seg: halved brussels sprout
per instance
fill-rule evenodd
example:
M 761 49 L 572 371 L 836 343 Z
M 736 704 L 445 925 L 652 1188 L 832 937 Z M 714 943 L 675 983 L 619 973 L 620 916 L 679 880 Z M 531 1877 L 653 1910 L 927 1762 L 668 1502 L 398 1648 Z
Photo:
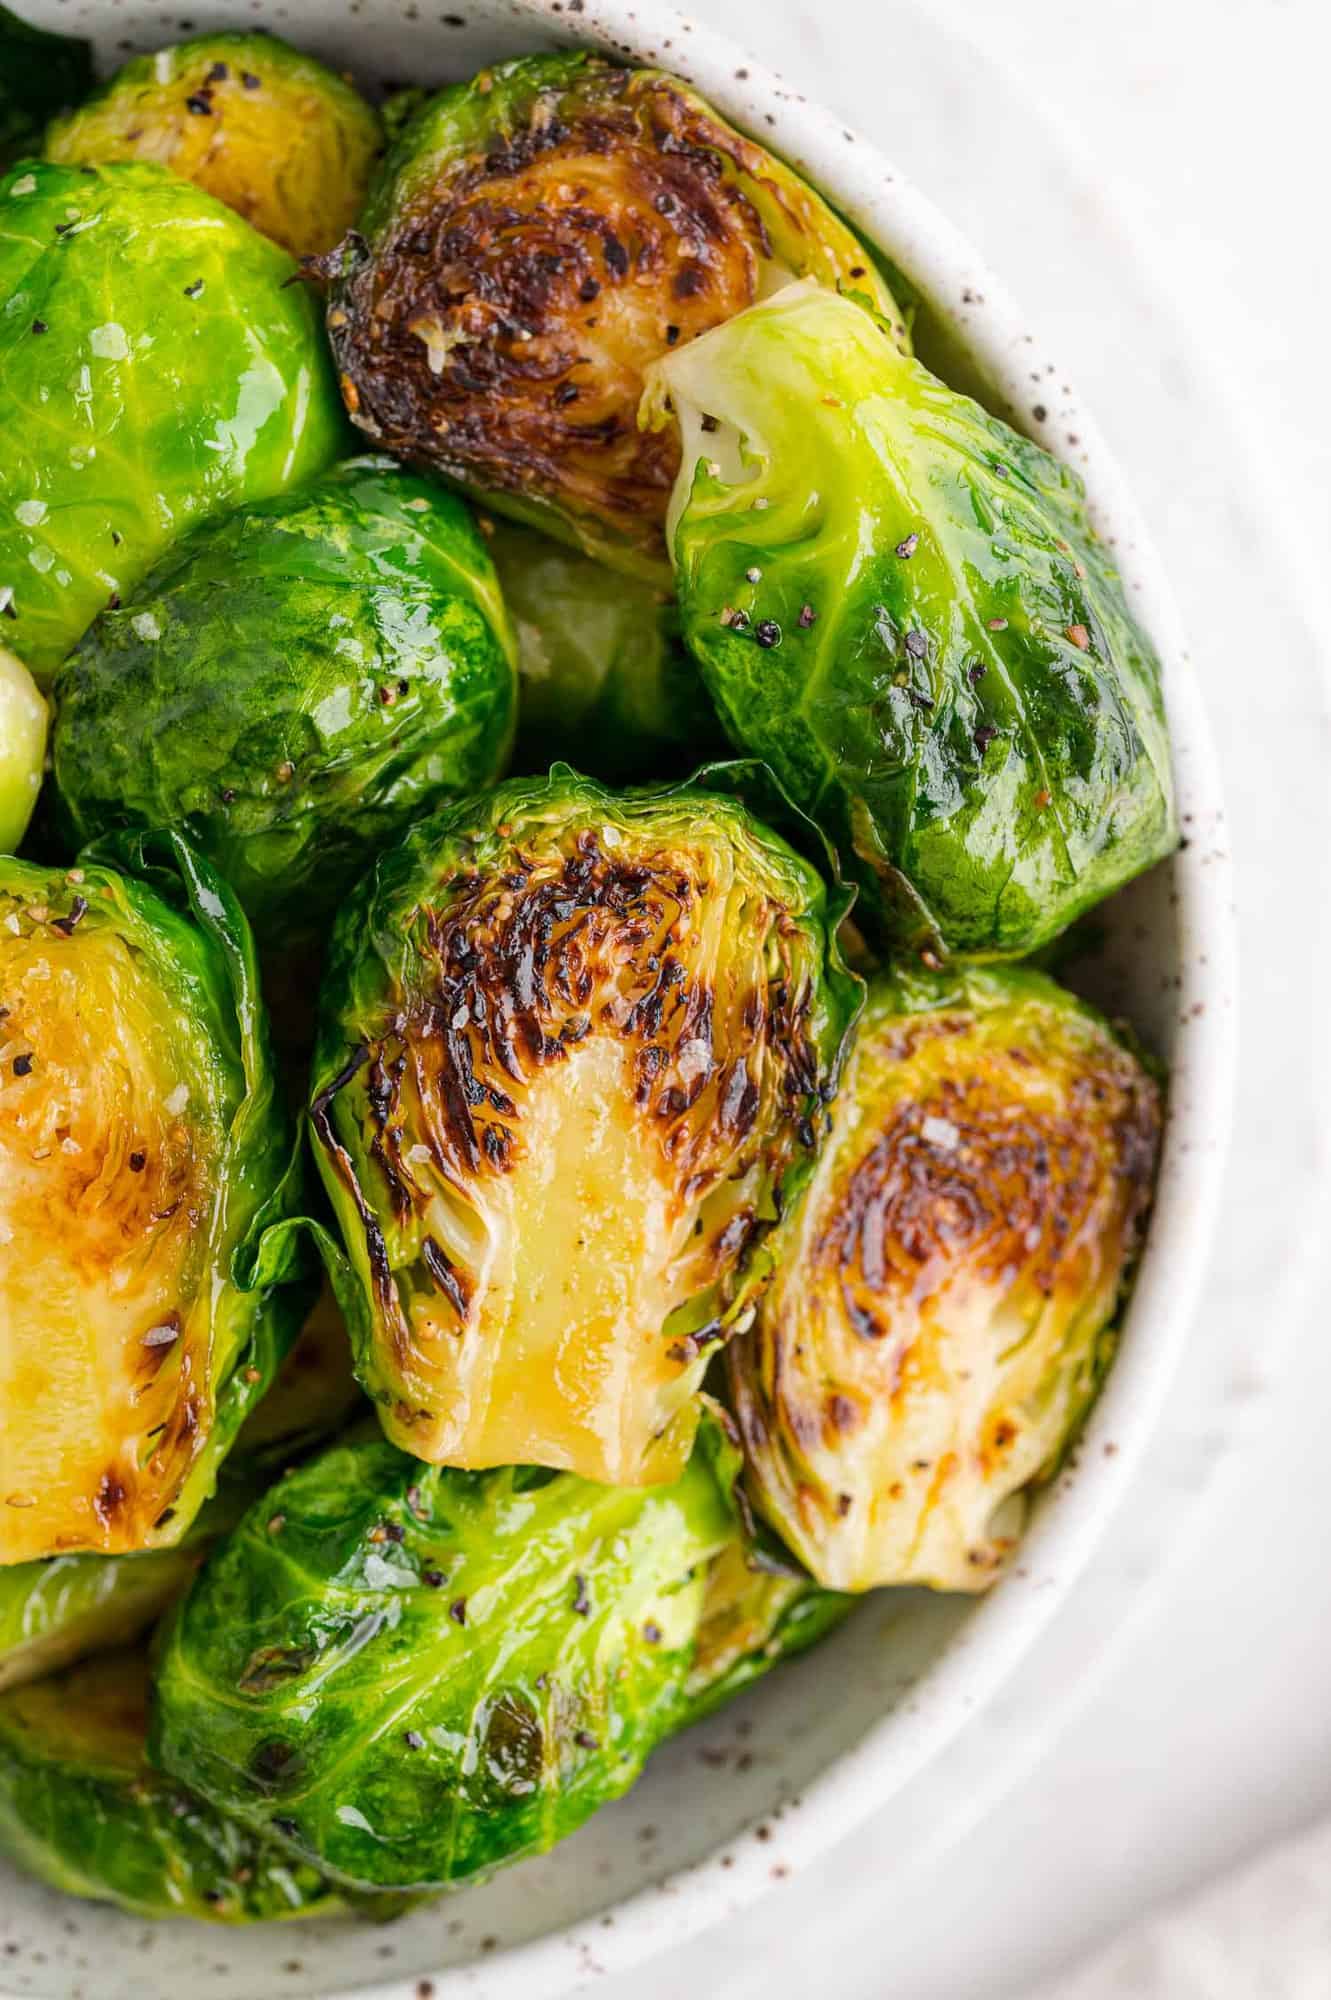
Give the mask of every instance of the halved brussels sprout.
M 956 1591 L 987 1588 L 1012 1552 L 1024 1511 L 1019 1496 L 1053 1475 L 1097 1390 L 1114 1349 L 1113 1323 L 1149 1205 L 1160 1132 L 1160 1090 L 1141 1062 L 1091 1009 L 1033 970 L 970 970 L 953 976 L 885 976 L 871 988 L 832 1114 L 832 1133 L 804 1195 L 783 1223 L 780 1264 L 753 1328 L 726 1356 L 732 1404 L 745 1442 L 748 1485 L 759 1510 L 820 1582 L 839 1591 L 913 1582 Z
M 694 786 L 617 795 L 558 766 L 548 779 L 516 781 L 417 826 L 346 909 L 333 940 L 313 1076 L 314 1147 L 355 1271 L 343 1294 L 360 1376 L 395 1443 L 427 1460 L 470 1466 L 536 1462 L 623 1484 L 673 1479 L 689 1451 L 706 1359 L 746 1316 L 779 1198 L 809 1169 L 818 1118 L 859 989 L 836 958 L 827 893 L 815 870 L 733 798 Z
M 91 1653 L 102 1652 L 135 1640 L 181 1594 L 211 1546 L 234 1527 L 246 1509 L 277 1474 L 344 1427 L 362 1400 L 352 1372 L 346 1330 L 326 1284 L 270 1389 L 242 1426 L 233 1451 L 222 1467 L 217 1492 L 206 1502 L 179 1546 L 130 1555 L 64 1555 L 0 1567 L 0 1691 L 54 1672 Z
M 92 83 L 92 52 L 87 41 L 43 31 L 16 17 L 7 6 L 0 5 L 0 170 L 39 142 L 43 124 L 51 114 L 80 99 Z
M 402 1891 L 451 1887 L 554 1844 L 634 1782 L 653 1747 L 683 1719 L 710 1564 L 741 1534 L 732 1494 L 738 1456 L 709 1416 L 684 1474 L 667 1488 L 617 1488 L 529 1468 L 470 1473 L 425 1466 L 378 1439 L 335 1448 L 283 1480 L 213 1557 L 171 1625 L 157 1676 L 153 1757 L 227 1811 L 352 1887 Z
M 576 754 L 580 768 L 612 782 L 690 770 L 726 744 L 696 667 L 682 643 L 674 601 L 658 585 L 614 572 L 584 553 L 518 524 L 497 519 L 487 525 L 489 545 L 516 634 L 520 685 L 519 730 L 514 762 L 520 770 L 546 769 L 552 758 Z
M 891 317 L 896 310 L 869 257 L 835 213 L 789 168 L 722 121 L 690 87 L 660 71 L 623 69 L 582 51 L 508 62 L 436 95 L 399 137 L 373 190 L 359 229 L 325 265 L 335 282 L 327 322 L 352 419 L 378 444 L 467 484 L 507 511 L 582 543 L 617 566 L 659 576 L 666 571 L 662 524 L 680 456 L 676 437 L 639 429 L 637 409 L 647 365 L 796 275 L 856 288 Z
M 0 180 L 0 573 L 0 612 L 14 622 L 4 635 L 40 681 L 50 675 L 98 612 L 129 593 L 169 542 L 209 515 L 297 484 L 327 467 L 345 442 L 344 419 L 313 306 L 303 287 L 289 285 L 293 262 L 210 197 L 157 166 L 134 163 L 87 170 L 28 161 Z
M 58 677 L 52 763 L 63 813 L 77 840 L 126 824 L 178 826 L 221 867 L 266 942 L 286 942 L 318 932 L 379 849 L 421 813 L 494 783 L 511 745 L 516 701 L 513 641 L 485 545 L 461 500 L 386 460 L 358 459 L 304 489 L 240 509 L 175 545 L 123 607 L 103 612 Z
M 981 955 L 1026 954 L 1173 847 L 1177 835 L 1158 661 L 1130 616 L 1107 552 L 1091 533 L 1078 476 L 903 355 L 869 314 L 817 286 L 794 285 L 660 364 L 651 405 L 684 427 L 684 465 L 672 507 L 671 538 L 685 634 L 732 740 L 768 760 L 792 796 L 823 822 L 865 890 L 857 915 L 902 942 Z
M 44 151 L 49 160 L 73 166 L 131 160 L 155 162 L 202 188 L 296 258 L 330 249 L 355 221 L 385 137 L 379 116 L 350 84 L 314 59 L 269 34 L 232 32 L 197 37 L 126 62 L 91 99 L 47 129 Z
M 0 644 L 0 854 L 17 850 L 36 806 L 44 774 L 48 721 L 47 704 L 31 675 L 18 657 Z
M 144 1917 L 188 1916 L 221 1921 L 245 1921 L 326 1913 L 340 1907 L 336 1893 L 316 1871 L 213 1810 L 193 1793 L 151 1769 L 145 1757 L 149 1679 L 145 1656 L 136 1651 L 106 1655 L 50 1680 L 11 1690 L 0 1697 L 0 1854 L 64 1893 L 111 1902 Z
M 89 1549 L 113 1553 L 176 1545 L 190 1526 L 247 1412 L 261 1397 L 297 1327 L 302 1288 L 287 1286 L 292 1251 L 276 1224 L 298 1194 L 287 1123 L 276 1103 L 248 933 L 229 891 L 181 842 L 166 838 L 116 853 L 131 874 L 90 855 L 68 872 L 0 859 L 0 1326 L 0 1564 Z

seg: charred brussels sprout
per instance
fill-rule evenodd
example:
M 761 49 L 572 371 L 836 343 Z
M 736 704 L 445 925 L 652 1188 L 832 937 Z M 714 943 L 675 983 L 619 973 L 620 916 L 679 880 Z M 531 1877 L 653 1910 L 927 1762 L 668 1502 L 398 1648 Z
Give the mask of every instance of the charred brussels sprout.
M 46 32 L 18 19 L 8 8 L 0 4 L 0 170 L 39 142 L 43 123 L 53 113 L 82 98 L 92 83 L 91 47 L 86 41 Z
M 680 456 L 674 435 L 640 431 L 636 414 L 647 365 L 797 275 L 858 289 L 890 315 L 895 310 L 866 253 L 829 208 L 785 165 L 721 121 L 689 87 L 657 71 L 623 69 L 581 52 L 522 58 L 443 91 L 406 127 L 385 164 L 355 235 L 327 263 L 335 282 L 327 322 L 353 420 L 377 443 L 461 481 L 509 511 L 577 539 L 618 566 L 665 572 L 662 524 Z
M 731 1398 L 744 1438 L 750 1488 L 762 1513 L 820 1582 L 843 1591 L 904 1582 L 975 1591 L 992 1582 L 1015 1543 L 1025 1490 L 1051 1477 L 1094 1396 L 1114 1348 L 1112 1326 L 1149 1203 L 1160 1130 L 1160 1092 L 1140 1062 L 1094 1012 L 1040 974 L 1019 969 L 884 979 L 873 988 L 851 1048 L 828 1142 L 805 1194 L 782 1226 L 782 1259 L 752 1331 L 727 1354 Z
M 1174 846 L 1177 833 L 1157 659 L 1129 616 L 1117 577 L 1089 527 L 1078 477 L 902 354 L 869 314 L 810 284 L 790 288 L 662 364 L 654 377 L 657 408 L 667 395 L 686 438 L 671 527 L 684 632 L 732 740 L 768 760 L 796 800 L 817 814 L 860 876 L 865 918 L 900 941 L 987 956 L 1027 953 Z
M 97 1659 L 56 1678 L 0 1695 L 0 1854 L 64 1893 L 110 1902 L 145 1917 L 184 1916 L 238 1922 L 322 1913 L 338 1907 L 337 1897 L 317 1871 L 219 1814 L 190 1791 L 151 1770 L 145 1756 L 149 1686 L 147 1660 L 135 1651 Z
M 179 826 L 221 867 L 266 942 L 288 942 L 315 932 L 382 846 L 422 812 L 485 787 L 499 775 L 511 741 L 516 697 L 511 636 L 486 548 L 461 500 L 385 461 L 354 460 L 313 486 L 239 510 L 175 546 L 122 608 L 104 611 L 59 676 L 53 754 L 60 805 L 78 839 L 124 824 Z
M 352 86 L 316 60 L 268 34 L 227 33 L 198 37 L 129 61 L 88 101 L 47 129 L 44 155 L 53 161 L 73 166 L 131 160 L 155 162 L 199 186 L 296 258 L 330 249 L 357 218 L 384 137 L 379 117 Z
M 686 1470 L 672 1486 L 620 1489 L 527 1468 L 474 1473 L 424 1466 L 380 1440 L 335 1448 L 282 1481 L 211 1560 L 173 1623 L 158 1672 L 153 1758 L 227 1811 L 351 1887 L 400 1891 L 455 1886 L 552 1845 L 634 1781 L 653 1747 L 684 1718 L 710 1566 L 739 1535 L 732 1492 L 736 1458 L 708 1416 Z
M 48 723 L 48 706 L 25 665 L 12 653 L 0 645 L 0 854 L 17 850 L 37 802 L 44 772 Z
M 166 839 L 116 855 L 136 870 L 126 873 L 90 856 L 67 872 L 11 860 L 0 862 L 0 1403 L 0 1564 L 92 1549 L 108 1554 L 175 1545 L 187 1531 L 248 1411 L 260 1398 L 298 1324 L 301 1287 L 291 1287 L 288 1236 L 274 1226 L 296 1196 L 288 1127 L 277 1107 L 247 930 L 229 891 L 182 843 Z
M 821 1106 L 859 992 L 830 943 L 828 897 L 818 874 L 733 798 L 694 787 L 615 795 L 559 766 L 547 780 L 515 781 L 419 826 L 385 858 L 338 924 L 322 1000 L 312 1119 L 316 1152 L 355 1271 L 344 1297 L 361 1377 L 394 1441 L 425 1459 L 467 1466 L 537 1462 L 624 1484 L 673 1478 L 688 1452 L 706 1358 L 746 1315 L 779 1197 L 809 1168 Z
M 697 670 L 681 641 L 674 602 L 655 584 L 615 573 L 585 554 L 517 523 L 493 522 L 489 544 L 516 633 L 520 687 L 518 769 L 545 769 L 553 757 L 573 754 L 591 774 L 615 782 L 693 768 L 726 744 Z
M 302 287 L 289 285 L 293 262 L 208 196 L 155 165 L 125 164 L 87 170 L 28 161 L 0 180 L 0 472 L 0 609 L 10 621 L 4 635 L 40 680 L 50 675 L 100 610 L 129 594 L 168 542 L 210 514 L 284 489 L 325 469 L 344 442 L 343 415 L 312 304 Z

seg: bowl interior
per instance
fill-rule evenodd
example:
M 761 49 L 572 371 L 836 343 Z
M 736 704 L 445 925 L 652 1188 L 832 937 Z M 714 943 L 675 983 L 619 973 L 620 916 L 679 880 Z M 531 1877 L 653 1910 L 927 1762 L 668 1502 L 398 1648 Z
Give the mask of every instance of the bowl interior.
M 1103 946 L 1072 977 L 1112 1012 L 1124 1014 L 1173 1070 L 1171 1123 L 1156 1219 L 1117 1365 L 1075 1467 L 1040 1501 L 1019 1569 L 984 1603 L 905 1592 L 875 1596 L 823 1647 L 657 1755 L 637 1790 L 553 1854 L 384 1928 L 330 1922 L 238 1933 L 189 1923 L 153 1926 L 53 1895 L 0 1871 L 0 1992 L 109 2000 L 248 1999 L 366 1991 L 426 1996 L 438 1975 L 469 1965 L 468 1993 L 554 1995 L 574 1980 L 667 1941 L 781 1877 L 919 1767 L 1011 1665 L 1065 1589 L 1131 1470 L 1176 1351 L 1200 1257 L 1222 1146 L 1231 1046 L 1213 1000 L 1227 980 L 1229 921 L 1221 866 L 1201 867 L 1220 822 L 1207 740 L 1166 592 L 1089 417 L 969 248 L 868 148 L 709 33 L 654 5 L 630 11 L 616 0 L 451 0 L 448 13 L 408 0 L 241 0 L 192 6 L 17 0 L 28 19 L 93 38 L 103 67 L 196 30 L 254 24 L 288 36 L 378 88 L 446 81 L 506 55 L 585 40 L 692 75 L 720 107 L 804 167 L 921 290 L 920 347 L 940 371 L 1043 439 L 1033 402 L 1054 413 L 1060 449 L 1080 462 L 1105 531 L 1115 539 L 1131 589 L 1165 656 L 1189 849 L 1105 907 Z

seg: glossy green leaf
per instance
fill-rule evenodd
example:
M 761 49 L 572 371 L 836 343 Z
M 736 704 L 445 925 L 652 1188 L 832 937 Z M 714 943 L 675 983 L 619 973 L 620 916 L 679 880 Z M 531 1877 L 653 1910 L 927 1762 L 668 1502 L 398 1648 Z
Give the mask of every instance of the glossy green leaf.
M 493 783 L 509 751 L 516 703 L 513 644 L 487 549 L 461 500 L 385 460 L 357 459 L 302 490 L 242 508 L 175 544 L 131 598 L 96 621 L 57 679 L 53 763 L 63 813 L 77 840 L 125 824 L 177 826 L 217 862 L 267 942 L 287 945 L 318 933 L 379 850 L 423 813 Z
M 311 300 L 293 278 L 293 262 L 212 198 L 158 166 L 130 162 L 92 170 L 27 161 L 0 180 L 0 425 L 6 444 L 0 467 L 0 607 L 10 623 L 0 631 L 40 680 L 50 676 L 99 611 L 130 593 L 167 544 L 207 516 L 287 488 L 325 469 L 345 443 L 341 406 Z
M 0 1854 L 64 1893 L 112 1903 L 143 1917 L 189 1916 L 227 1923 L 325 1914 L 340 1907 L 337 1895 L 315 1870 L 219 1814 L 185 1787 L 152 1771 L 145 1758 L 148 1663 L 137 1651 L 99 1657 L 56 1678 L 0 1694 Z
M 658 420 L 682 423 L 686 447 L 670 525 L 684 633 L 732 740 L 770 763 L 794 799 L 820 820 L 864 890 L 856 919 L 894 941 L 985 956 L 1026 954 L 1173 847 L 1177 833 L 1158 661 L 1130 615 L 1108 551 L 1092 534 L 1078 477 L 907 357 L 870 315 L 807 283 L 789 288 L 664 361 L 654 375 L 653 404 Z
M 526 1469 L 471 1473 L 428 1467 L 378 1441 L 335 1448 L 283 1481 L 210 1561 L 173 1624 L 158 1671 L 153 1757 L 224 1809 L 341 1881 L 360 1887 L 399 1890 L 450 1887 L 552 1845 L 634 1781 L 652 1747 L 682 1719 L 709 1564 L 738 1534 L 731 1493 L 735 1457 L 708 1423 L 685 1473 L 671 1486 L 624 1490 Z

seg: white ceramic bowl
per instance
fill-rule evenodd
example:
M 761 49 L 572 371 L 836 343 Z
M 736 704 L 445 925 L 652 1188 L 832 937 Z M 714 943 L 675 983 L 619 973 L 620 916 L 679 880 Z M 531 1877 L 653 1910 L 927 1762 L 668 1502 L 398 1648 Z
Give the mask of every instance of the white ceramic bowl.
M 924 295 L 920 346 L 935 366 L 1077 466 L 1164 662 L 1186 844 L 1174 860 L 1107 905 L 1108 946 L 1093 979 L 1097 999 L 1131 1018 L 1171 1066 L 1171 1104 L 1159 1195 L 1119 1357 L 1073 1466 L 1040 1502 L 1017 1569 L 989 1598 L 972 1602 L 903 1592 L 872 1597 L 828 1643 L 657 1756 L 636 1791 L 553 1854 L 381 1930 L 339 1922 L 238 1932 L 188 1923 L 153 1926 L 51 1895 L 0 1870 L 0 1993 L 77 2000 L 261 2000 L 356 1993 L 363 2000 L 418 2000 L 461 1979 L 472 2000 L 548 2000 L 598 1972 L 620 1969 L 748 1902 L 853 1828 L 941 1748 L 1016 1666 L 1074 1579 L 1111 1511 L 1126 1493 L 1187 1332 L 1217 1198 L 1232 1087 L 1235 972 L 1229 869 L 1209 735 L 1168 587 L 1092 419 L 1000 283 L 953 228 L 869 145 L 725 40 L 651 0 L 446 0 L 273 0 L 179 0 L 184 9 L 142 0 L 16 0 L 28 19 L 95 38 L 103 64 L 208 27 L 265 25 L 373 82 L 442 82 L 504 56 L 575 41 L 672 68 L 694 81 L 721 110 L 793 161 L 906 271 Z

